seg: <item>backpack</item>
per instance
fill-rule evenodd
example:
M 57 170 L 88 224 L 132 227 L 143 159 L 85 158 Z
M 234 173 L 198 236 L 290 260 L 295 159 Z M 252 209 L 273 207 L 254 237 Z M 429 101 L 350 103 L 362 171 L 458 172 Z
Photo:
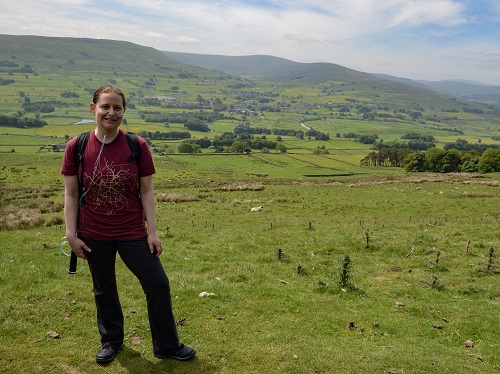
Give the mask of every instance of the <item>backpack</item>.
M 141 155 L 139 138 L 137 134 L 130 132 L 126 132 L 126 137 L 129 148 L 132 153 L 127 159 L 128 162 L 135 161 L 139 168 L 140 163 L 140 157 Z M 91 130 L 89 131 L 78 135 L 75 146 L 74 159 L 78 169 L 83 162 L 83 154 L 89 139 Z M 76 274 L 77 258 L 76 254 L 71 251 L 70 265 L 68 271 L 71 274 Z M 83 166 L 82 164 L 81 173 L 78 178 L 78 186 L 80 197 L 83 193 Z M 79 203 L 79 208 L 86 203 L 83 198 Z M 139 183 L 138 185 L 138 194 L 139 192 Z

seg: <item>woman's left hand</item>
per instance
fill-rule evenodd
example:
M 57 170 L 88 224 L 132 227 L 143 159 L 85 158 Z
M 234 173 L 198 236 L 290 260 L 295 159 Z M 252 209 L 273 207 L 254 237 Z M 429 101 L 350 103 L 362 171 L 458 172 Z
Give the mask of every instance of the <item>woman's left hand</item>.
M 150 233 L 148 236 L 148 243 L 150 250 L 151 254 L 155 253 L 157 258 L 158 257 L 159 257 L 163 251 L 161 242 L 157 234 L 155 233 Z

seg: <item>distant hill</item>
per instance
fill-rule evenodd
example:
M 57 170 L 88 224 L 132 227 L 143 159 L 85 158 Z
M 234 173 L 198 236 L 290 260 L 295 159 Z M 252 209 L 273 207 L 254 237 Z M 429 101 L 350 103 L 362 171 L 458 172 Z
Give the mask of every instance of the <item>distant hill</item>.
M 465 80 L 445 80 L 439 81 L 417 80 L 412 80 L 405 78 L 392 76 L 384 74 L 375 74 L 377 77 L 422 88 L 426 87 L 438 92 L 448 95 L 459 97 L 466 99 L 484 102 L 491 102 L 500 103 L 500 86 L 491 85 Z
M 383 74 L 370 74 L 353 70 L 342 66 L 330 63 L 299 63 L 273 56 L 259 55 L 237 56 L 208 55 L 163 51 L 167 56 L 179 62 L 202 68 L 248 78 L 253 78 L 276 82 L 315 84 L 323 82 L 332 81 L 351 83 L 351 82 L 380 85 L 387 88 L 387 82 L 393 82 L 412 87 L 416 89 L 425 91 L 430 90 L 444 94 L 474 100 L 500 102 L 500 87 L 487 85 L 463 80 L 433 82 L 433 81 L 414 80 Z M 408 87 L 392 86 L 391 89 L 407 91 Z
M 209 55 L 163 51 L 169 58 L 192 66 L 247 78 L 291 85 L 309 85 L 333 83 L 341 85 L 346 90 L 370 97 L 383 97 L 388 104 L 393 105 L 397 102 L 401 107 L 414 108 L 416 103 L 422 106 L 434 107 L 438 106 L 447 110 L 459 110 L 467 104 L 456 99 L 456 93 L 445 92 L 430 85 L 404 78 L 399 78 L 388 75 L 364 73 L 338 65 L 330 63 L 300 63 L 272 56 L 261 55 L 237 56 Z
M 15 101 L 17 92 L 36 89 L 41 97 L 60 97 L 61 91 L 68 90 L 90 92 L 103 82 L 118 84 L 135 96 L 180 95 L 172 87 L 186 91 L 183 96 L 200 92 L 187 87 L 197 87 L 201 84 L 209 86 L 210 82 L 218 81 L 217 90 L 222 87 L 229 93 L 237 95 L 235 90 L 261 86 L 268 90 L 276 83 L 288 87 L 303 87 L 308 90 L 314 86 L 318 87 L 328 103 L 328 95 L 337 102 L 344 97 L 350 102 L 359 102 L 380 108 L 403 109 L 409 111 L 417 109 L 460 111 L 467 105 L 471 108 L 481 108 L 480 106 L 437 91 L 431 86 L 409 80 L 364 73 L 335 64 L 327 63 L 300 63 L 276 57 L 259 55 L 238 57 L 167 52 L 127 42 L 95 39 L 0 35 L 0 84 L 16 89 L 4 89 L 3 99 L 13 103 L 7 111 L 14 112 L 20 103 Z M 299 93 L 296 100 L 302 100 Z
M 460 80 L 427 81 L 423 80 L 419 80 L 418 82 L 427 86 L 435 90 L 449 95 L 458 96 L 463 98 L 481 101 L 489 101 L 500 102 L 500 86 L 488 85 L 480 83 L 468 81 Z
M 329 81 L 343 81 L 347 82 L 358 81 L 377 81 L 378 79 L 370 74 L 357 71 L 338 65 L 330 63 L 300 63 L 277 57 L 264 55 L 235 56 L 207 55 L 164 51 L 164 53 L 169 57 L 177 61 L 194 66 L 249 78 L 255 78 L 275 82 L 288 82 L 295 81 L 309 83 L 317 83 Z
M 153 48 L 146 47 L 127 42 L 108 40 L 77 38 L 29 36 L 0 35 L 0 65 L 10 64 L 19 65 L 19 69 L 23 69 L 27 64 L 36 73 L 47 73 L 70 76 L 89 75 L 99 78 L 99 74 L 119 76 L 127 75 L 138 76 L 149 76 L 157 72 L 164 72 L 168 70 L 177 71 L 182 71 L 186 66 L 170 59 L 163 53 Z
M 381 82 L 380 78 L 368 73 L 361 72 L 335 64 L 329 63 L 300 63 L 277 57 L 265 55 L 233 56 L 209 55 L 163 51 L 167 56 L 179 62 L 202 68 L 252 79 L 291 84 L 316 84 L 325 82 L 362 83 L 376 84 Z

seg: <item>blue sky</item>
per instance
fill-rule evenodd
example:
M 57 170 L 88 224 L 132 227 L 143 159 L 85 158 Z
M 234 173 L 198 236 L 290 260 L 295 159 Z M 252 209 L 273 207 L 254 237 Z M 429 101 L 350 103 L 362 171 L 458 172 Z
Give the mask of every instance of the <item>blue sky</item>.
M 2 0 L 0 4 L 0 34 L 78 37 L 121 40 L 169 51 L 237 56 L 246 55 L 271 55 L 299 62 L 330 62 L 364 72 L 388 74 L 413 79 L 441 80 L 448 79 L 463 79 L 490 84 L 500 85 L 500 0 L 284 0 L 233 0 L 206 1 L 192 0 L 112 0 L 104 1 L 80 0 Z

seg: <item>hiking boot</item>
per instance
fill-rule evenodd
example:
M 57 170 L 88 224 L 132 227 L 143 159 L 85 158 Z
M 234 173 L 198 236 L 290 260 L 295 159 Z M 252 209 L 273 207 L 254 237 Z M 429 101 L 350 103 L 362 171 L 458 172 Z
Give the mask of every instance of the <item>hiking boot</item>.
M 123 349 L 124 345 L 122 344 L 120 347 L 116 348 L 106 345 L 107 346 L 103 346 L 97 351 L 96 356 L 96 362 L 102 364 L 108 363 L 114 360 L 116 353 Z
M 159 354 L 155 353 L 154 356 L 158 358 L 172 358 L 176 360 L 183 361 L 187 361 L 193 359 L 196 354 L 196 350 L 190 347 L 183 345 L 181 345 L 174 353 L 170 354 Z

